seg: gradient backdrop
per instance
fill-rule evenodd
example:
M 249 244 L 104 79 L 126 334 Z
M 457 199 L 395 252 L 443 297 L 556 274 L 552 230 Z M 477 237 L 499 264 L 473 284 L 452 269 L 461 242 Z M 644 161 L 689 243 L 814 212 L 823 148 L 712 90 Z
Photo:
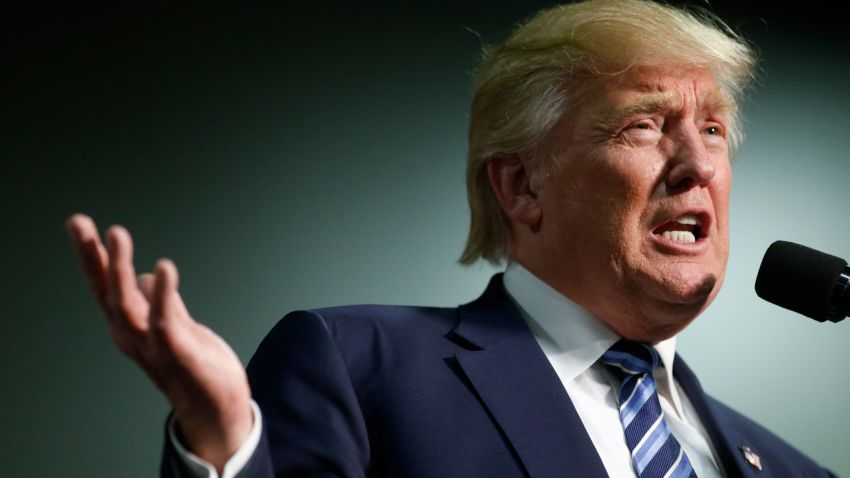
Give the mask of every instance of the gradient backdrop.
M 111 345 L 108 331 L 82 279 L 63 230 L 63 220 L 75 210 L 90 213 L 103 226 L 120 222 L 135 234 L 138 270 L 147 270 L 159 256 L 173 257 L 182 271 L 182 292 L 194 316 L 222 334 L 245 362 L 273 323 L 288 310 L 360 302 L 454 306 L 480 293 L 493 270 L 483 266 L 464 269 L 456 264 L 468 224 L 463 177 L 470 73 L 482 44 L 502 40 L 515 22 L 549 2 L 530 1 L 501 5 L 483 1 L 462 6 L 416 2 L 406 6 L 288 5 L 126 8 L 108 11 L 53 10 L 6 16 L 2 171 L 4 203 L 0 392 L 0 460 L 3 476 L 148 477 L 156 473 L 167 404 L 140 372 Z M 850 323 L 818 324 L 759 300 L 752 286 L 763 251 L 773 240 L 786 238 L 850 259 L 850 229 L 846 209 L 850 199 L 850 62 L 837 14 L 825 7 L 789 18 L 770 4 L 731 7 L 720 3 L 713 8 L 757 43 L 764 60 L 760 84 L 747 105 L 748 139 L 737 160 L 732 215 L 733 248 L 726 285 L 713 307 L 680 337 L 680 351 L 699 374 L 706 389 L 767 426 L 842 476 L 850 476 L 850 372 Z

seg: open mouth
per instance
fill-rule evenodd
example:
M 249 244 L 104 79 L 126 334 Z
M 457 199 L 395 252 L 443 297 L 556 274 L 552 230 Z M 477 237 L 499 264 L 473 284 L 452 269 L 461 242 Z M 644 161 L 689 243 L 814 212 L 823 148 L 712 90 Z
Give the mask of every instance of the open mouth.
M 681 244 L 693 244 L 703 237 L 703 222 L 697 215 L 689 214 L 685 214 L 677 218 L 664 224 L 653 230 L 653 234 L 658 235 L 670 241 Z

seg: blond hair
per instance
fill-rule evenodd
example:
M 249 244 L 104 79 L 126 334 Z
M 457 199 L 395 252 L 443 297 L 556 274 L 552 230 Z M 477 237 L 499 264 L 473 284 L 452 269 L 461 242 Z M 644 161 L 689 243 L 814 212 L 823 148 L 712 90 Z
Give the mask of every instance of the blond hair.
M 466 266 L 482 258 L 497 265 L 505 258 L 510 237 L 510 225 L 489 185 L 487 165 L 492 157 L 527 154 L 531 156 L 542 139 L 578 99 L 579 82 L 621 74 L 636 66 L 683 64 L 704 66 L 711 71 L 717 84 L 732 102 L 732 118 L 729 129 L 730 150 L 734 151 L 742 139 L 738 105 L 755 72 L 755 57 L 750 47 L 717 18 L 704 11 L 696 13 L 645 0 L 591 0 L 543 10 L 518 27 L 503 45 L 494 49 L 485 49 L 484 59 L 476 75 L 470 116 L 467 188 L 471 217 L 470 231 L 460 262 Z

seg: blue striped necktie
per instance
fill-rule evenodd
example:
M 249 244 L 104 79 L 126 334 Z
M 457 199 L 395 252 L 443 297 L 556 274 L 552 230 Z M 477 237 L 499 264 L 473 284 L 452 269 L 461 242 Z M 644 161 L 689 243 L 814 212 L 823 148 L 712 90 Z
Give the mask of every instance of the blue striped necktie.
M 618 398 L 620 418 L 624 428 L 626 441 L 631 452 L 633 464 L 639 478 L 675 478 L 696 477 L 696 473 L 682 447 L 671 433 L 664 418 L 657 393 L 653 372 L 660 363 L 659 355 L 653 347 L 644 343 L 621 340 L 603 354 L 602 362 L 609 366 L 621 381 Z

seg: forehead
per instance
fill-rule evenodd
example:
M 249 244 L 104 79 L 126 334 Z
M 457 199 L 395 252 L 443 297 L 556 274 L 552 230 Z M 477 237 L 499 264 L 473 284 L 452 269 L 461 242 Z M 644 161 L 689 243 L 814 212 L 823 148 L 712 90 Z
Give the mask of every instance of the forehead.
M 586 103 L 592 111 L 615 120 L 620 116 L 629 116 L 633 114 L 654 112 L 664 110 L 686 110 L 719 115 L 729 112 L 733 106 L 730 99 L 718 86 L 709 70 L 702 67 L 636 67 L 623 74 L 602 80 L 589 88 Z

